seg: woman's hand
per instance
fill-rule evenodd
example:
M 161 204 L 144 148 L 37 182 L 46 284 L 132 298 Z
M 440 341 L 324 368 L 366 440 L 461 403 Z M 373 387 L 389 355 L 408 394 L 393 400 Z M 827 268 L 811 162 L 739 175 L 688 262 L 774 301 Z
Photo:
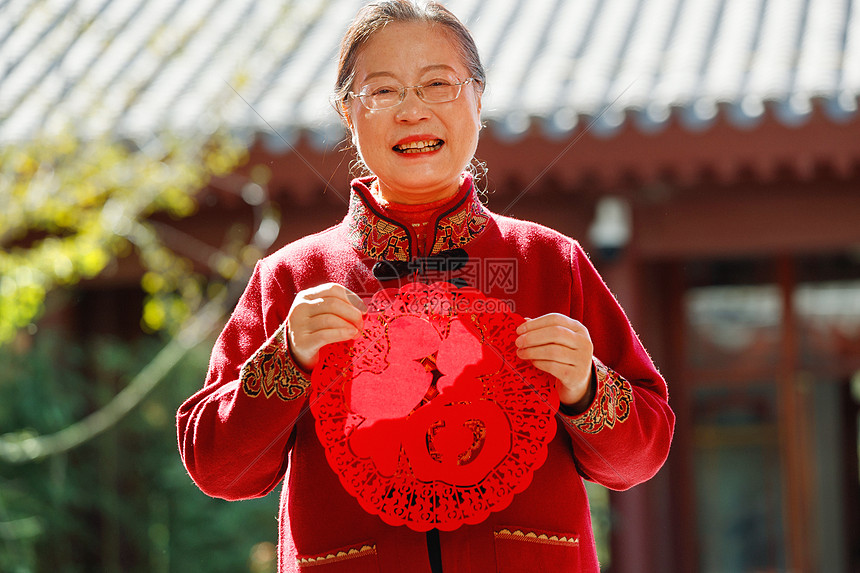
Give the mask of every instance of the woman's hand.
M 591 382 L 593 365 L 593 345 L 587 328 L 581 323 L 562 314 L 552 313 L 533 319 L 528 319 L 518 327 L 517 331 L 519 335 L 516 341 L 518 356 L 531 361 L 535 367 L 557 377 L 560 402 L 576 412 L 584 412 L 593 400 L 593 390 Z
M 306 370 L 312 370 L 319 358 L 319 350 L 327 344 L 348 340 L 357 335 L 363 324 L 363 316 L 367 308 L 358 295 L 339 284 L 329 283 L 301 291 L 294 300 L 287 319 L 287 325 L 289 346 L 293 356 L 300 366 Z

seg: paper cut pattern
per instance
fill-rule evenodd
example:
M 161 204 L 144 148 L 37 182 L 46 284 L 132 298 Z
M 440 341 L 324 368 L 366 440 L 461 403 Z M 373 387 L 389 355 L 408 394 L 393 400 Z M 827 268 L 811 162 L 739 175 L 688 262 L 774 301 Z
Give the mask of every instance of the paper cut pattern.
M 392 525 L 405 525 L 417 531 L 452 530 L 463 524 L 475 524 L 510 505 L 514 495 L 524 490 L 546 458 L 546 447 L 555 435 L 558 400 L 554 378 L 516 356 L 515 329 L 524 319 L 511 312 L 495 312 L 504 306 L 473 289 L 456 289 L 446 283 L 414 284 L 378 292 L 370 302 L 362 333 L 354 340 L 325 346 L 313 374 L 311 404 L 318 436 L 325 449 L 328 461 L 346 490 L 357 499 L 363 508 Z

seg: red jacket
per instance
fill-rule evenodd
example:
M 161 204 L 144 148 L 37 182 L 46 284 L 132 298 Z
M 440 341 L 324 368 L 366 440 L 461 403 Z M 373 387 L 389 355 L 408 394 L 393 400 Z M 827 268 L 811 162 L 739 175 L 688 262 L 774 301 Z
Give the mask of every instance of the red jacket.
M 281 498 L 279 550 L 280 571 L 379 571 L 430 572 L 426 536 L 403 526 L 391 526 L 365 511 L 341 485 L 317 437 L 308 403 L 310 377 L 293 362 L 284 340 L 284 323 L 296 292 L 327 282 L 336 282 L 363 296 L 397 284 L 396 280 L 379 283 L 371 269 L 378 260 L 409 261 L 420 252 L 434 253 L 458 247 L 467 250 L 470 264 L 453 273 L 494 299 L 510 301 L 521 316 L 536 317 L 556 311 L 583 322 L 592 336 L 597 377 L 597 394 L 588 411 L 576 417 L 556 415 L 557 433 L 548 447 L 546 462 L 534 474 L 532 483 L 504 509 L 493 513 L 482 523 L 439 533 L 444 573 L 507 571 L 599 571 L 583 477 L 613 489 L 624 490 L 654 476 L 667 458 L 675 420 L 667 402 L 667 386 L 644 350 L 621 308 L 576 241 L 539 225 L 492 214 L 482 206 L 467 175 L 458 197 L 435 212 L 436 227 L 421 247 L 411 228 L 393 219 L 373 198 L 364 179 L 353 182 L 350 210 L 341 224 L 297 241 L 259 261 L 246 290 L 214 348 L 205 386 L 180 407 L 177 418 L 180 456 L 195 483 L 209 495 L 234 501 L 266 495 L 286 476 Z

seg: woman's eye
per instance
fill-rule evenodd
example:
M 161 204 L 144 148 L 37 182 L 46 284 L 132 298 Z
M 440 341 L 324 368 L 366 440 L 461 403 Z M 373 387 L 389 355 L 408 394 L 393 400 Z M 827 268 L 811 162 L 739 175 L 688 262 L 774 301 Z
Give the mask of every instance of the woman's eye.
M 389 95 L 393 93 L 397 93 L 399 91 L 392 87 L 378 87 L 380 88 L 375 88 L 369 92 L 373 95 Z
M 451 81 L 439 79 L 441 80 L 434 80 L 424 85 L 427 87 L 439 87 L 448 86 L 452 85 Z

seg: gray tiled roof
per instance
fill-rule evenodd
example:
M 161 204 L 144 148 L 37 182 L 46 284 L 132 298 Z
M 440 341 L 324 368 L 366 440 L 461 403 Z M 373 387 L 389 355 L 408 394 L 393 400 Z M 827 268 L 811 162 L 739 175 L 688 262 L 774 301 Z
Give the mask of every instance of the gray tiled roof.
M 489 74 L 483 116 L 499 137 L 515 137 L 536 124 L 550 137 L 563 137 L 590 121 L 596 133 L 610 136 L 627 121 L 642 131 L 659 131 L 675 116 L 687 129 L 706 129 L 721 115 L 740 127 L 755 125 L 768 112 L 787 125 L 803 124 L 812 114 L 821 113 L 838 122 L 856 118 L 860 88 L 860 0 L 451 0 L 446 4 L 472 28 Z M 245 136 L 262 135 L 277 149 L 304 131 L 319 146 L 334 145 L 343 136 L 340 123 L 329 103 L 339 39 L 360 0 L 0 0 L 0 143 L 19 140 L 66 127 L 87 135 L 107 131 L 139 140 L 167 128 L 187 133 L 204 132 L 224 123 Z

